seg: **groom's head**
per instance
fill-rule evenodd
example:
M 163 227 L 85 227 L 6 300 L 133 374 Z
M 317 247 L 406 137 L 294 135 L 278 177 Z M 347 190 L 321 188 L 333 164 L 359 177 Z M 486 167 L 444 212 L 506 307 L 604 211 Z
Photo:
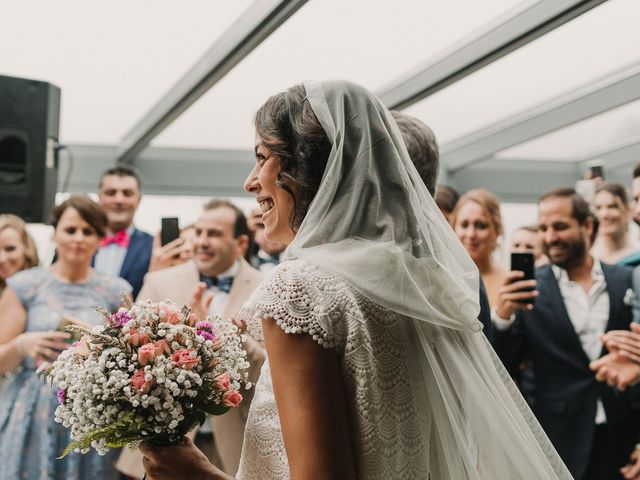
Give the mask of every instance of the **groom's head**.
M 431 195 L 435 197 L 436 184 L 438 175 L 439 163 L 439 152 L 437 142 L 434 133 L 426 124 L 416 118 L 398 111 L 390 111 L 395 120 L 402 136 L 410 158 Z

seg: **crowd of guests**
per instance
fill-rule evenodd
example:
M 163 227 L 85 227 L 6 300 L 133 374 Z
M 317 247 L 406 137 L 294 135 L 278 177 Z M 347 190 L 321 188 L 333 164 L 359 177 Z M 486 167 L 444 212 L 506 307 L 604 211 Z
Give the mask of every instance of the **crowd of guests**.
M 520 388 L 560 456 L 576 479 L 599 479 L 640 477 L 640 328 L 629 324 L 640 321 L 640 268 L 640 242 L 629 233 L 630 221 L 640 222 L 640 165 L 634 171 L 632 202 L 623 185 L 592 179 L 599 184 L 590 204 L 571 188 L 558 188 L 539 197 L 537 225 L 521 225 L 511 233 L 511 252 L 532 252 L 536 267 L 535 279 L 522 279 L 522 271 L 511 270 L 497 260 L 495 253 L 505 235 L 498 197 L 485 189 L 475 189 L 460 195 L 450 186 L 436 185 L 439 151 L 432 131 L 418 119 L 393 111 L 412 161 L 442 212 L 480 272 L 480 316 L 486 336 Z M 132 168 L 121 166 L 106 170 L 98 184 L 98 203 L 85 196 L 72 196 L 52 210 L 56 256 L 50 268 L 40 267 L 37 251 L 23 221 L 14 215 L 0 214 L 0 375 L 0 462 L 3 478 L 139 478 L 144 474 L 140 453 L 128 450 L 101 457 L 90 453 L 57 458 L 68 442 L 68 433 L 54 421 L 55 393 L 33 374 L 41 362 L 54 360 L 70 338 L 61 328 L 69 322 L 93 326 L 101 321 L 94 305 L 117 309 L 123 291 L 140 300 L 169 300 L 190 306 L 201 317 L 214 313 L 231 320 L 268 272 L 281 262 L 286 245 L 266 240 L 260 207 L 246 214 L 228 200 L 214 199 L 205 204 L 196 222 L 181 230 L 180 237 L 162 246 L 159 238 L 137 229 L 132 221 L 142 198 L 141 179 Z M 192 436 L 213 463 L 232 475 L 237 471 L 252 391 L 245 391 L 243 406 L 208 423 Z M 262 344 L 245 332 L 245 344 L 251 365 L 250 380 L 255 383 L 267 354 Z M 246 327 L 236 320 L 241 332 Z

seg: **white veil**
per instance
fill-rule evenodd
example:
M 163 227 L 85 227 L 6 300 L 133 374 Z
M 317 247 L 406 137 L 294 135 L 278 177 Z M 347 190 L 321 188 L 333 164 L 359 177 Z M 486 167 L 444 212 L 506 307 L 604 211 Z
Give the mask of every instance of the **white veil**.
M 424 383 L 418 391 L 427 391 L 433 422 L 431 437 L 431 479 L 541 479 L 572 478 L 482 333 L 478 315 L 478 271 L 439 210 L 413 165 L 393 117 L 375 96 L 361 87 L 345 82 L 305 82 L 306 98 L 326 132 L 332 147 L 320 187 L 293 241 L 287 249 L 288 253 L 341 276 L 374 302 L 410 318 L 415 330 L 415 341 L 424 357 L 420 361 Z

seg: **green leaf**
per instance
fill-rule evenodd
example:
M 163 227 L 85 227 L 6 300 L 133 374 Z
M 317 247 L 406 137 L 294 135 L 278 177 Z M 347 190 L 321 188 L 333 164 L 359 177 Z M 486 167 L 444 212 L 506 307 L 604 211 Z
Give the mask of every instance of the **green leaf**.
M 211 415 L 221 415 L 227 412 L 230 408 L 230 407 L 221 404 L 217 404 L 212 402 L 204 405 L 203 410 L 207 413 Z
M 201 426 L 205 423 L 206 419 L 206 414 L 202 411 L 196 411 L 195 414 L 197 418 L 199 425 Z

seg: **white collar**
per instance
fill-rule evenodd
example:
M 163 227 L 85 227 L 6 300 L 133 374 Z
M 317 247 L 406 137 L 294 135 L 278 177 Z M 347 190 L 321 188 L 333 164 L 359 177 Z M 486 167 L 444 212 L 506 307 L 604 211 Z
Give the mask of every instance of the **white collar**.
M 217 278 L 221 279 L 222 278 L 235 277 L 237 274 L 240 268 L 240 260 L 236 260 L 229 269 L 217 275 Z
M 559 266 L 554 264 L 551 264 L 552 271 L 558 283 L 563 282 L 567 282 L 571 281 L 566 270 Z M 592 278 L 595 282 L 604 278 L 604 274 L 602 268 L 601 262 L 594 258 L 591 273 Z

